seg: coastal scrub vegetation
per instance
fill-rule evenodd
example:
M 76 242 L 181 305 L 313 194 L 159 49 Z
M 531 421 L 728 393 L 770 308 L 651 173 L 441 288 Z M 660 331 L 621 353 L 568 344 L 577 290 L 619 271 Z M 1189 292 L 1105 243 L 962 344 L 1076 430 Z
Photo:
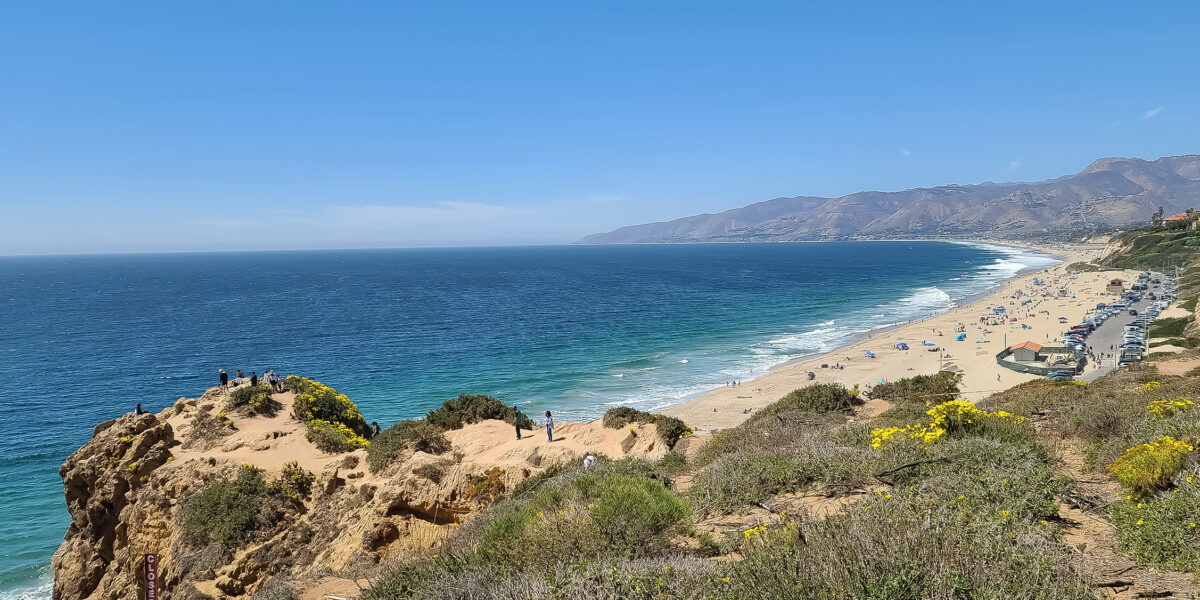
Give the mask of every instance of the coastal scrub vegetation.
M 262 470 L 249 465 L 241 465 L 235 477 L 221 479 L 208 484 L 191 496 L 182 507 L 180 519 L 184 542 L 192 546 L 202 546 L 216 542 L 226 551 L 237 550 L 262 532 L 271 530 L 288 511 L 299 510 L 311 491 L 313 476 L 293 462 L 285 466 L 281 475 L 276 481 L 268 482 Z
M 367 451 L 367 461 L 371 472 L 378 472 L 410 452 L 424 452 L 432 454 L 442 454 L 451 450 L 451 443 L 446 437 L 442 429 L 426 421 L 412 420 L 404 420 L 396 423 L 372 439 Z
M 1179 376 L 1160 374 L 1154 362 L 1143 362 L 1107 375 L 1087 385 L 1064 385 L 1041 381 L 1030 382 L 993 396 L 985 402 L 987 408 L 1002 408 L 1039 415 L 1043 428 L 1060 432 L 1084 448 L 1083 469 L 1110 477 L 1119 487 L 1118 497 L 1107 508 L 1120 548 L 1141 563 L 1200 574 L 1200 462 L 1195 448 L 1200 436 L 1200 421 L 1196 417 L 1194 396 L 1200 391 L 1200 372 Z
M 874 400 L 882 400 L 899 404 L 910 404 L 931 405 L 952 400 L 959 394 L 962 375 L 949 371 L 941 371 L 933 375 L 920 375 L 875 385 L 867 396 Z
M 322 451 L 332 453 L 345 452 L 369 446 L 370 428 L 355 404 L 345 395 L 319 382 L 295 376 L 288 376 L 284 383 L 286 389 L 295 393 L 293 404 L 293 414 L 306 425 L 307 431 L 306 437 Z
M 429 412 L 424 420 L 444 430 L 461 429 L 464 425 L 491 419 L 501 420 L 524 429 L 533 429 L 533 421 L 518 409 L 511 407 L 489 395 L 475 394 L 460 394 L 458 397 L 445 401 L 441 407 Z
M 693 429 L 680 419 L 675 417 L 659 413 L 651 413 L 624 406 L 610 409 L 603 415 L 602 422 L 604 427 L 612 429 L 620 429 L 634 423 L 643 424 L 655 424 L 658 436 L 669 448 L 673 448 L 679 441 L 693 433 Z
M 830 384 L 816 384 L 797 389 L 791 392 L 778 401 L 755 412 L 754 419 L 792 411 L 808 411 L 820 413 L 850 413 L 854 406 L 862 403 L 859 397 L 858 387 L 848 391 L 843 385 L 836 383 Z
M 273 414 L 282 406 L 272 396 L 274 389 L 269 385 L 247 386 L 236 387 L 229 395 L 228 408 L 232 410 L 244 409 L 255 414 Z
M 576 463 L 550 471 L 467 522 L 429 556 L 392 563 L 363 597 L 370 600 L 441 597 L 559 598 L 577 594 L 591 598 L 1095 598 L 1076 571 L 1053 523 L 1070 483 L 1055 472 L 1055 459 L 1036 440 L 1026 416 L 999 407 L 977 412 L 947 401 L 920 411 L 926 423 L 946 431 L 934 444 L 903 438 L 885 448 L 872 447 L 871 425 L 847 421 L 842 411 L 816 412 L 827 403 L 797 402 L 793 396 L 759 412 L 758 417 L 718 434 L 690 461 L 666 457 L 658 464 L 635 460 L 602 461 L 587 471 Z M 831 496 L 858 489 L 839 510 L 824 518 L 788 508 L 788 492 L 818 487 Z M 732 531 L 711 529 L 747 513 L 762 519 Z M 667 473 L 687 472 L 690 488 L 680 493 Z M 735 556 L 738 560 L 706 561 L 713 554 Z M 1003 427 L 992 427 L 990 419 L 1004 420 Z

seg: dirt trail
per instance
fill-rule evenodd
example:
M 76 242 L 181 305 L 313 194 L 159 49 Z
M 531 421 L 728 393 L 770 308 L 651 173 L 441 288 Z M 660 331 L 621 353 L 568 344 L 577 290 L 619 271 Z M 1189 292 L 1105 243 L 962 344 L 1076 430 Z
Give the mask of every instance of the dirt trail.
M 1107 519 L 1107 506 L 1120 495 L 1120 490 L 1116 483 L 1099 473 L 1086 472 L 1083 447 L 1076 441 L 1059 439 L 1047 444 L 1059 458 L 1064 473 L 1076 482 L 1077 488 L 1072 498 L 1060 506 L 1059 513 L 1063 521 L 1062 538 L 1075 553 L 1076 568 L 1097 592 L 1106 598 L 1122 600 L 1144 598 L 1200 598 L 1200 588 L 1192 574 L 1140 566 L 1132 559 L 1118 551 L 1114 526 Z

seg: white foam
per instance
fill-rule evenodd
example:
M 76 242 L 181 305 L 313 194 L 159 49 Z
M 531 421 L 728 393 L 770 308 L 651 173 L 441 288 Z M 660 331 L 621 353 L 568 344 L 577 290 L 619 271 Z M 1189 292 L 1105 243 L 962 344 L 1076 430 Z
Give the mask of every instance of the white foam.
M 51 600 L 52 596 L 53 582 L 53 577 L 48 566 L 43 571 L 36 585 L 8 590 L 0 591 L 0 600 Z
M 950 295 L 936 286 L 925 287 L 919 288 L 907 297 L 899 299 L 898 302 L 910 307 L 948 308 L 952 303 L 952 299 Z
M 687 359 L 682 359 L 678 361 L 678 363 L 682 364 L 686 364 L 690 361 Z

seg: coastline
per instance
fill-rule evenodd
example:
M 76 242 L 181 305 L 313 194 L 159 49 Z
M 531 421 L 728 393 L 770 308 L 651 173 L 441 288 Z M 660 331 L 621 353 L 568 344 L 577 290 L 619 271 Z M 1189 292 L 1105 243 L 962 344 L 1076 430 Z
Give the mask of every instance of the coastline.
M 721 386 L 662 412 L 682 419 L 701 433 L 737 426 L 754 411 L 778 400 L 794 389 L 817 383 L 840 383 L 849 388 L 857 384 L 864 389 L 880 380 L 892 381 L 905 377 L 934 373 L 943 368 L 951 368 L 963 374 L 961 398 L 975 402 L 990 394 L 1039 377 L 1002 368 L 995 361 L 995 355 L 1009 345 L 1029 340 L 1041 343 L 1057 338 L 1062 329 L 1058 317 L 1066 317 L 1069 323 L 1077 323 L 1096 302 L 1108 300 L 1114 295 L 1104 292 L 1104 284 L 1112 272 L 1081 273 L 1069 279 L 1065 270 L 1072 263 L 1095 260 L 1105 248 L 1103 243 L 1048 246 L 1031 244 L 1022 246 L 958 239 L 955 243 L 992 245 L 1032 250 L 1055 257 L 1060 263 L 1048 267 L 1018 272 L 984 292 L 965 298 L 958 306 L 924 318 L 864 333 L 826 352 L 793 359 L 771 367 L 768 372 L 734 386 Z M 981 325 L 978 319 L 996 305 L 1019 310 L 1018 322 L 991 326 Z M 1065 285 L 1073 298 L 1041 297 L 1043 290 L 1055 290 Z M 955 326 L 964 323 L 968 339 L 960 342 L 954 339 Z M 1012 297 L 1019 292 L 1032 303 L 1023 307 Z M 930 342 L 944 350 L 928 353 L 921 344 Z M 908 343 L 910 351 L 898 350 L 893 347 L 898 342 Z M 1034 279 L 1045 280 L 1049 285 L 1033 286 Z M 866 358 L 866 351 L 872 351 L 877 358 Z M 813 380 L 806 378 L 809 372 L 816 374 Z M 844 369 L 831 368 L 840 363 Z

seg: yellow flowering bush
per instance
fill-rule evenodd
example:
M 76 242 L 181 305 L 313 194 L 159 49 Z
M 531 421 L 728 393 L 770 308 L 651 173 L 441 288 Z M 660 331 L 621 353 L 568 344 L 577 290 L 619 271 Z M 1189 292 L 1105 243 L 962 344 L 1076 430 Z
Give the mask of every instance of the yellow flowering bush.
M 1109 472 L 1125 487 L 1138 494 L 1145 495 L 1167 485 L 1171 479 L 1180 469 L 1187 454 L 1194 451 L 1194 447 L 1184 441 L 1169 436 L 1165 436 L 1157 440 L 1132 447 L 1128 449 L 1108 467 Z
M 1178 412 L 1192 409 L 1196 404 L 1188 398 L 1180 397 L 1174 400 L 1166 399 L 1156 400 L 1149 403 L 1146 408 L 1150 413 L 1160 417 L 1169 417 Z
M 307 438 L 324 452 L 345 452 L 370 446 L 365 436 L 369 434 L 370 428 L 355 404 L 332 388 L 319 382 L 290 375 L 285 382 L 286 387 L 296 393 L 293 403 L 294 416 L 307 425 Z
M 966 401 L 960 400 L 952 400 L 933 407 L 925 412 L 930 418 L 930 424 L 914 424 L 902 427 L 897 426 L 873 429 L 871 433 L 871 444 L 873 448 L 880 449 L 890 440 L 901 438 L 919 440 L 926 444 L 936 443 L 949 433 L 965 433 L 984 425 L 989 419 L 1016 424 L 1024 423 L 1027 419 L 1005 411 L 987 412 Z
M 347 452 L 355 449 L 368 447 L 370 443 L 367 439 L 359 435 L 342 423 L 314 419 L 308 423 L 307 439 L 315 444 L 317 448 L 325 452 Z
M 1141 386 L 1140 391 L 1143 393 L 1151 393 L 1157 390 L 1161 386 L 1160 382 L 1156 381 L 1151 381 Z

